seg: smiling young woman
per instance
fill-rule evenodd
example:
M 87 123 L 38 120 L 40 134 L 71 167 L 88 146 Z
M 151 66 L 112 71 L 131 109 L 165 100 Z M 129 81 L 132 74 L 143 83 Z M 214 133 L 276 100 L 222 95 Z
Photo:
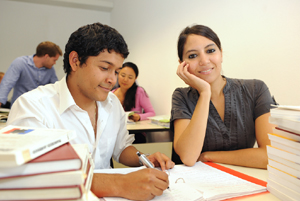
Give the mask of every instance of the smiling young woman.
M 177 163 L 183 163 L 189 166 L 193 165 L 198 161 L 210 161 L 250 167 L 266 168 L 267 164 L 267 158 L 266 145 L 270 144 L 267 133 L 272 131 L 272 125 L 268 123 L 268 118 L 270 114 L 270 106 L 273 102 L 268 88 L 264 82 L 259 80 L 252 80 L 234 79 L 226 77 L 221 74 L 223 58 L 221 43 L 217 35 L 208 27 L 201 25 L 193 25 L 195 26 L 185 28 L 181 33 L 178 40 L 178 49 L 179 65 L 177 69 L 177 75 L 190 87 L 182 88 L 177 88 L 174 92 L 172 97 L 171 124 L 171 129 L 174 133 L 174 138 L 172 160 Z M 256 140 L 258 144 L 258 148 L 252 148 Z
M 138 68 L 133 62 L 127 62 L 123 64 L 118 77 L 119 88 L 117 88 L 112 91 L 119 99 L 125 111 L 136 111 L 130 118 L 134 121 L 147 120 L 147 117 L 155 116 L 155 112 L 148 96 L 144 89 L 136 84 L 136 80 L 138 76 L 139 72 Z

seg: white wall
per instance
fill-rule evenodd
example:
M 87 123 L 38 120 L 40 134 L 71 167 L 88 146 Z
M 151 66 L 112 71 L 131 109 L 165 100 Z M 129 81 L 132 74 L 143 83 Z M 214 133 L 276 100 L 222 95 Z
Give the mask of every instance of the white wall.
M 263 80 L 268 85 L 271 92 L 280 104 L 300 105 L 300 36 L 300 0 L 212 0 L 153 0 L 149 1 L 143 0 L 114 0 L 114 6 L 111 17 L 111 24 L 123 35 L 129 46 L 130 54 L 127 61 L 135 62 L 141 71 L 137 82 L 145 88 L 150 97 L 155 110 L 159 114 L 169 114 L 171 107 L 171 97 L 175 87 L 186 86 L 175 74 L 178 63 L 177 50 L 177 38 L 182 29 L 195 23 L 210 26 L 218 35 L 223 45 L 223 72 L 227 77 L 238 78 L 254 78 Z
M 264 80 L 279 103 L 283 104 L 300 105 L 300 97 L 299 92 L 300 81 L 299 77 L 300 73 L 300 36 L 300 0 L 294 0 L 196 0 L 113 0 L 114 6 L 112 13 L 101 11 L 38 4 L 0 0 L 0 71 L 6 71 L 13 60 L 19 56 L 33 54 L 38 43 L 45 40 L 49 40 L 58 44 L 63 51 L 70 34 L 80 26 L 98 21 L 113 26 L 123 35 L 129 46 L 131 52 L 127 61 L 135 62 L 140 67 L 140 75 L 137 82 L 145 88 L 150 97 L 157 114 L 169 114 L 171 107 L 171 97 L 175 87 L 186 86 L 175 73 L 178 64 L 177 51 L 177 37 L 183 28 L 194 23 L 208 25 L 220 36 L 224 53 L 223 71 L 226 76 L 236 78 L 254 78 Z M 64 75 L 62 68 L 62 56 L 55 66 L 59 79 Z
M 99 21 L 100 22 L 110 25 L 110 12 L 99 11 L 87 9 L 83 9 L 55 6 L 22 2 L 8 1 L 1 0 L 0 3 L 0 71 L 5 72 L 9 67 L 12 61 L 17 57 L 25 55 L 31 55 L 35 53 L 36 46 L 41 42 L 48 40 L 58 44 L 64 53 L 65 45 L 71 33 L 78 29 L 81 26 Z M 58 78 L 60 79 L 64 76 L 63 67 L 63 57 L 60 57 L 55 66 L 55 68 Z

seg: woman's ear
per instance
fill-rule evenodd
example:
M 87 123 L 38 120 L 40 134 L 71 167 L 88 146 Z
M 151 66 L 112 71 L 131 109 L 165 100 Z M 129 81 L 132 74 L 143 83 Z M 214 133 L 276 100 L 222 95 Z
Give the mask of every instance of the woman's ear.
M 183 61 L 181 61 L 180 58 L 178 61 L 180 65 Z
M 76 51 L 72 51 L 69 55 L 69 62 L 71 67 L 73 71 L 77 71 L 78 68 L 80 63 L 78 57 L 78 53 Z

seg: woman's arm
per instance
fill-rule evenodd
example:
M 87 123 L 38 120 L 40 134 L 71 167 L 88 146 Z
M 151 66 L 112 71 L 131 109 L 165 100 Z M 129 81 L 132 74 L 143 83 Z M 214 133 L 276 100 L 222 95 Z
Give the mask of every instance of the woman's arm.
M 208 83 L 192 74 L 188 72 L 189 65 L 183 62 L 178 66 L 177 73 L 178 75 L 184 82 L 198 91 L 200 95 L 191 119 L 178 119 L 174 121 L 174 148 L 176 152 L 180 157 L 181 161 L 188 166 L 193 166 L 198 159 L 202 150 L 204 140 L 206 131 L 207 123 L 209 112 L 209 107 L 211 95 L 210 86 Z
M 137 99 L 139 99 L 139 103 L 142 109 L 143 108 L 145 113 L 139 114 L 140 118 L 140 120 L 147 120 L 147 117 L 150 117 L 155 116 L 155 112 L 148 96 L 142 87 L 138 87 L 136 95 L 138 96 Z M 136 105 L 135 109 L 140 107 Z
M 179 119 L 174 121 L 174 148 L 176 152 L 180 157 L 181 161 L 188 166 L 193 166 L 197 161 L 201 153 L 205 136 L 207 124 L 208 115 L 209 111 L 210 95 L 208 94 L 202 94 L 199 98 L 191 120 L 185 119 Z
M 255 126 L 256 136 L 258 148 L 253 148 L 243 149 L 231 151 L 211 151 L 205 152 L 201 154 L 198 160 L 204 162 L 208 161 L 234 165 L 244 166 L 249 167 L 262 168 L 266 169 L 268 162 L 266 146 L 270 144 L 267 133 L 272 132 L 273 125 L 269 123 L 269 119 L 270 113 L 266 113 L 258 117 L 255 121 Z

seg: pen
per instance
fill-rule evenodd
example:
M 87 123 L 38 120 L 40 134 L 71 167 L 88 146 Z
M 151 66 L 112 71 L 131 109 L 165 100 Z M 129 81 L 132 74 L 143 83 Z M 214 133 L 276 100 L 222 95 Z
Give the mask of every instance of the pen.
M 138 155 L 138 156 L 141 162 L 148 168 L 154 168 L 153 164 L 152 164 L 144 154 L 140 154 L 140 153 L 138 150 L 136 154 Z
M 154 168 L 153 164 L 152 164 L 144 154 L 140 154 L 140 153 L 138 150 L 136 154 L 138 155 L 140 161 L 148 168 Z M 170 188 L 168 187 L 166 188 L 170 190 Z

